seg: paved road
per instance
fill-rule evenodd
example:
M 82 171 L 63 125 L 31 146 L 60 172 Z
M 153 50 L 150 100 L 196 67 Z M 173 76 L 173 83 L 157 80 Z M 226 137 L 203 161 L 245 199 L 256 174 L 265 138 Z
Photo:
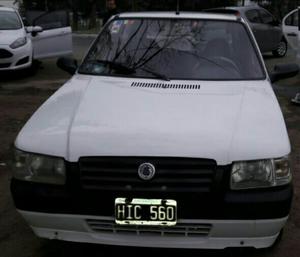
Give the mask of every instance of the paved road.
M 300 90 L 300 75 L 295 78 L 282 81 L 274 86 L 284 113 L 293 147 L 292 161 L 295 181 L 295 198 L 292 213 L 281 244 L 276 249 L 265 251 L 255 251 L 251 250 L 242 252 L 234 251 L 189 251 L 141 249 L 100 246 L 59 242 L 43 240 L 35 237 L 27 225 L 15 210 L 9 191 L 10 172 L 8 167 L 10 158 L 10 147 L 19 130 L 36 109 L 71 76 L 57 69 L 54 60 L 48 60 L 43 62 L 42 66 L 34 76 L 26 73 L 0 74 L 0 257 L 61 257 L 66 256 L 70 257 L 123 256 L 145 256 L 143 255 L 174 257 L 179 256 L 185 257 L 208 256 L 214 257 L 223 256 L 232 256 L 295 257 L 300 257 L 300 191 L 300 107 L 293 106 L 289 102 L 290 97 Z M 80 59 L 93 39 L 74 37 L 74 50 L 76 59 Z M 293 52 L 289 52 L 288 57 L 281 59 L 276 59 L 269 56 L 265 56 L 266 63 L 270 71 L 275 64 L 295 61 Z

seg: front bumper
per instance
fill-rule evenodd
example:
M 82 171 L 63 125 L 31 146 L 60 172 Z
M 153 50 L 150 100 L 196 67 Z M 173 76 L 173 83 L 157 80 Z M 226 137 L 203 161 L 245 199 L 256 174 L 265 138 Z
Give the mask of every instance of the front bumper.
M 137 227 L 125 228 L 119 228 L 115 225 L 112 217 L 91 216 L 81 215 L 51 214 L 19 211 L 32 228 L 37 236 L 44 238 L 76 242 L 102 244 L 110 245 L 127 246 L 169 248 L 196 249 L 224 249 L 230 247 L 243 247 L 266 248 L 271 246 L 276 240 L 281 230 L 287 221 L 287 217 L 279 219 L 265 220 L 178 220 L 179 223 L 184 226 L 201 224 L 206 232 L 197 234 L 189 234 L 187 230 L 172 234 L 167 232 L 158 231 L 153 228 L 143 231 L 143 229 Z
M 230 247 L 245 247 L 264 248 L 269 247 L 274 243 L 285 224 L 290 210 L 293 192 L 292 185 L 272 189 L 237 192 L 226 190 L 218 193 L 204 194 L 166 194 L 140 193 L 126 194 L 120 192 L 88 191 L 81 189 L 78 184 L 69 181 L 66 186 L 54 186 L 20 181 L 13 179 L 11 185 L 12 194 L 17 208 L 37 235 L 44 238 L 78 242 L 125 246 L 179 248 L 204 249 L 222 249 Z M 178 226 L 168 231 L 169 228 L 129 227 L 117 226 L 114 221 L 114 201 L 117 197 L 159 199 L 172 199 L 177 200 L 178 210 Z
M 21 47 L 16 49 L 12 49 L 7 45 L 0 45 L 0 50 L 5 52 L 13 56 L 6 58 L 3 58 L 7 56 L 4 55 L 4 57 L 0 55 L 0 71 L 17 70 L 26 68 L 31 66 L 32 62 L 32 54 L 33 52 L 32 45 L 31 41 L 28 41 L 27 44 Z

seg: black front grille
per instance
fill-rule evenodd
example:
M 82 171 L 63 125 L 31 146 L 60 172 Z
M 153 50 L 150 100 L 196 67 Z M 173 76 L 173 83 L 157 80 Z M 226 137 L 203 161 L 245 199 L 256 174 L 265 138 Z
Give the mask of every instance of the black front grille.
M 10 67 L 11 64 L 9 63 L 0 63 L 0 68 L 6 68 Z
M 29 60 L 29 56 L 25 57 L 21 59 L 17 62 L 16 66 L 22 65 L 28 63 L 30 59 Z
M 212 191 L 216 181 L 217 165 L 215 160 L 187 158 L 159 158 L 125 157 L 91 157 L 87 158 L 80 158 L 79 165 L 81 176 L 81 185 L 83 189 L 96 190 L 127 192 L 170 192 L 175 193 L 179 192 L 190 193 L 208 193 Z M 142 180 L 138 174 L 138 167 L 144 163 L 150 163 L 154 165 L 156 169 L 156 173 L 153 179 L 149 181 Z
M 92 231 L 98 233 L 121 234 L 128 235 L 149 236 L 172 237 L 204 237 L 208 236 L 212 228 L 212 224 L 205 224 L 198 222 L 195 220 L 192 222 L 188 220 L 179 220 L 176 226 L 167 227 L 157 226 L 129 226 L 119 225 L 115 224 L 114 217 L 103 217 L 100 219 L 90 219 L 86 220 L 87 224 Z
M 0 59 L 9 58 L 10 58 L 14 55 L 12 53 L 7 50 L 3 49 L 0 49 Z

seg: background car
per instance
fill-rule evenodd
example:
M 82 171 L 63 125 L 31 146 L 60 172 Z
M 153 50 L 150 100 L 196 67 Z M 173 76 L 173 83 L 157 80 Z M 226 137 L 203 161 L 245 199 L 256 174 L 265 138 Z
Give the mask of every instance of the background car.
M 299 21 L 299 9 L 295 9 L 286 15 L 283 20 L 283 29 L 286 39 L 287 37 L 288 42 L 293 49 L 297 51 L 299 50 L 299 37 L 300 35 L 299 30 L 300 26 Z
M 288 44 L 282 29 L 281 22 L 277 19 L 269 12 L 265 9 L 259 6 L 255 5 L 254 6 L 232 7 L 210 9 L 206 11 L 213 12 L 225 12 L 231 10 L 245 19 L 249 24 L 252 30 L 260 49 L 262 53 L 272 52 L 274 56 L 279 57 L 283 57 L 286 55 L 288 48 Z
M 300 24 L 299 22 L 300 8 L 297 8 L 286 15 L 283 20 L 283 30 L 288 42 L 292 48 L 292 49 L 296 51 L 298 60 L 300 57 L 299 49 L 300 31 Z M 300 93 L 297 93 L 295 97 L 290 101 L 294 104 L 300 105 Z
M 72 31 L 68 21 L 66 12 L 62 11 L 41 14 L 32 21 L 31 26 L 25 26 L 18 11 L 14 8 L 0 7 L 0 70 L 16 70 L 31 67 L 33 59 L 41 59 L 51 57 L 58 57 L 72 54 Z

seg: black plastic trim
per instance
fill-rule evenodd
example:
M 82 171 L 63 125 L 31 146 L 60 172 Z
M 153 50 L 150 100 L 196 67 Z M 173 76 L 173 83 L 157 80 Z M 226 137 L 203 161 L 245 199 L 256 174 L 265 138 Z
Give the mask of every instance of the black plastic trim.
M 90 215 L 101 216 L 114 216 L 114 200 L 119 197 L 134 198 L 165 199 L 175 199 L 178 203 L 178 219 L 220 219 L 236 220 L 273 219 L 282 218 L 288 216 L 290 211 L 293 194 L 293 189 L 292 185 L 277 187 L 267 189 L 234 191 L 230 190 L 228 183 L 229 172 L 223 169 L 220 170 L 226 174 L 220 176 L 221 182 L 216 183 L 216 189 L 209 193 L 181 193 L 143 192 L 120 192 L 84 190 L 81 188 L 80 181 L 79 167 L 77 163 L 67 163 L 67 168 L 68 172 L 66 186 L 58 186 L 26 182 L 13 179 L 11 183 L 11 191 L 17 209 L 34 212 L 64 214 Z

